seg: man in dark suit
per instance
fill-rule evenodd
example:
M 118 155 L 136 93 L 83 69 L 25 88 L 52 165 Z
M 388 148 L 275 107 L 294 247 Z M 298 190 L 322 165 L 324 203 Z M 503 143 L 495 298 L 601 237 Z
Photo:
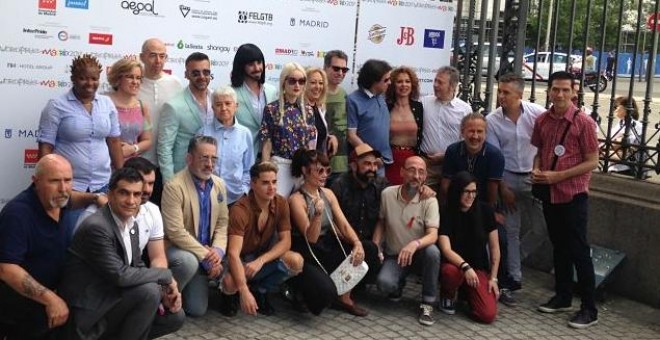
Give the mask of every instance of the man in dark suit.
M 96 339 L 102 337 L 122 339 L 145 339 L 165 335 L 160 326 L 167 322 L 154 321 L 156 317 L 170 317 L 180 324 L 183 317 L 180 307 L 180 298 L 170 270 L 166 268 L 147 268 L 142 261 L 139 246 L 139 232 L 135 217 L 140 207 L 143 185 L 143 179 L 140 173 L 133 168 L 126 168 L 115 171 L 109 183 L 108 204 L 89 217 L 83 222 L 75 235 L 69 251 L 60 289 L 61 294 L 69 306 L 72 318 L 66 333 L 66 339 Z

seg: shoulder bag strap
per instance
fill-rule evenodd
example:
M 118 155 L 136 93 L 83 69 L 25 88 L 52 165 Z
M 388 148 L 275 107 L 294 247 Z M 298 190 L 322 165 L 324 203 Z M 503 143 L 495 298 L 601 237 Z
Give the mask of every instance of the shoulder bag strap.
M 567 125 L 563 132 L 562 136 L 558 145 L 563 145 L 566 136 L 572 124 L 570 121 Z M 550 170 L 553 171 L 555 168 L 558 161 L 558 156 L 554 153 L 553 162 Z M 576 118 L 579 112 L 579 109 L 576 109 L 574 113 L 573 118 L 574 119 Z

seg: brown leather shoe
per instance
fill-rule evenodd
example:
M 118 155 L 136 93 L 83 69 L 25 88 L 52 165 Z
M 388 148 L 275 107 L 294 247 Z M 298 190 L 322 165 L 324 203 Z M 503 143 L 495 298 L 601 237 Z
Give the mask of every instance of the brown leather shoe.
M 368 310 L 365 309 L 361 307 L 354 303 L 351 305 L 345 303 L 339 300 L 335 302 L 337 309 L 342 310 L 349 313 L 350 314 L 355 316 L 364 317 L 368 315 L 369 314 Z

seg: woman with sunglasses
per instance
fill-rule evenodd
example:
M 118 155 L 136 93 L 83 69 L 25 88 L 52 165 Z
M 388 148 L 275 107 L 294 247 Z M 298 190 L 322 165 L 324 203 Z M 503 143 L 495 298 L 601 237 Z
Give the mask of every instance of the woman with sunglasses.
M 386 95 L 386 100 L 390 114 L 390 144 L 392 151 L 393 163 L 386 167 L 386 178 L 391 185 L 399 185 L 403 183 L 400 169 L 402 168 L 407 158 L 419 154 L 419 147 L 422 140 L 423 118 L 423 108 L 421 102 L 418 101 L 419 95 L 419 81 L 414 71 L 408 67 L 402 66 L 393 70 L 391 74 L 392 85 L 387 88 Z
M 259 135 L 262 146 L 262 161 L 271 161 L 277 165 L 279 170 L 277 176 L 277 193 L 285 197 L 290 195 L 296 184 L 295 178 L 291 174 L 291 162 L 294 152 L 299 149 L 315 149 L 317 132 L 313 114 L 309 114 L 304 110 L 305 104 L 303 94 L 307 80 L 305 70 L 300 64 L 294 62 L 285 64 L 280 74 L 279 91 L 279 99 L 269 104 L 265 107 Z
M 118 117 L 121 134 L 121 146 L 124 159 L 138 156 L 152 147 L 152 127 L 148 108 L 138 98 L 139 93 L 142 80 L 143 69 L 142 65 L 139 61 L 125 58 L 114 63 L 111 68 L 108 75 L 108 81 L 114 91 L 109 94 L 118 111 Z
M 362 242 L 349 224 L 340 207 L 337 199 L 331 190 L 323 187 L 331 171 L 327 156 L 315 150 L 298 150 L 294 155 L 292 167 L 292 176 L 302 176 L 303 183 L 300 189 L 289 198 L 292 224 L 294 228 L 292 232 L 292 250 L 301 253 L 305 261 L 302 273 L 291 280 L 291 285 L 295 292 L 301 292 L 306 307 L 316 315 L 335 301 L 337 307 L 355 316 L 366 316 L 368 311 L 356 305 L 349 292 L 337 297 L 337 288 L 329 276 L 341 263 L 345 259 L 344 250 L 352 259 L 353 265 L 358 265 L 366 259 L 377 259 L 377 247 L 369 241 Z M 374 269 L 376 264 L 368 263 Z
M 336 153 L 338 144 L 338 139 L 329 132 L 326 117 L 326 97 L 328 82 L 326 74 L 322 69 L 315 67 L 311 67 L 306 69 L 307 82 L 305 90 L 306 111 L 308 115 L 313 115 L 315 120 L 315 126 L 317 130 L 316 146 L 316 150 L 327 154 L 330 158 Z
M 497 302 L 499 291 L 497 278 L 500 256 L 500 252 L 497 229 L 493 210 L 486 204 L 476 199 L 477 193 L 477 181 L 471 174 L 465 171 L 461 171 L 455 175 L 448 188 L 447 204 L 441 213 L 441 227 L 439 241 L 442 254 L 441 275 L 441 289 L 440 310 L 447 314 L 455 314 L 455 304 L 456 294 L 459 288 L 464 288 L 466 295 L 467 301 L 471 308 L 471 317 L 480 322 L 487 323 L 492 323 L 495 319 L 497 312 Z

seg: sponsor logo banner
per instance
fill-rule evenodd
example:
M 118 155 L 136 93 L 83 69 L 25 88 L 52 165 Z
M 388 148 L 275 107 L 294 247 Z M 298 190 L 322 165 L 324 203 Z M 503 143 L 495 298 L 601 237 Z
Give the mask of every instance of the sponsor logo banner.
M 266 12 L 244 11 L 238 11 L 238 22 L 241 23 L 262 25 L 273 26 L 273 14 Z
M 91 44 L 108 45 L 112 45 L 113 43 L 113 38 L 112 34 L 96 33 L 89 33 L 89 39 L 88 43 Z
M 400 34 L 401 35 L 397 38 L 396 43 L 398 45 L 410 46 L 414 44 L 415 40 L 414 35 L 415 31 L 413 27 L 401 27 Z
M 38 14 L 40 15 L 55 16 L 56 14 L 56 4 L 57 4 L 56 0 L 38 0 Z
M 81 9 L 85 9 L 85 10 L 89 8 L 89 0 L 66 0 L 65 5 L 65 7 L 72 8 Z
M 122 9 L 130 11 L 132 14 L 136 15 L 159 16 L 158 12 L 156 11 L 155 4 L 155 0 L 147 1 L 143 2 L 137 1 L 129 1 L 125 0 L 120 3 Z
M 184 18 L 196 19 L 201 20 L 209 20 L 218 21 L 218 12 L 213 10 L 205 10 L 193 8 L 189 6 L 183 5 L 179 5 L 180 12 Z
M 291 17 L 290 20 L 290 26 L 294 27 L 295 26 L 307 28 L 326 29 L 330 27 L 329 22 L 321 20 L 309 18 L 299 18 Z
M 445 34 L 445 30 L 425 29 L 424 36 L 424 42 L 423 46 L 426 48 L 431 48 L 444 49 Z
M 378 24 L 373 24 L 370 28 L 368 32 L 368 40 L 376 44 L 380 44 L 384 39 L 386 35 L 387 28 L 382 26 Z
M 39 159 L 38 154 L 38 149 L 25 149 L 24 152 L 24 168 L 34 168 Z

